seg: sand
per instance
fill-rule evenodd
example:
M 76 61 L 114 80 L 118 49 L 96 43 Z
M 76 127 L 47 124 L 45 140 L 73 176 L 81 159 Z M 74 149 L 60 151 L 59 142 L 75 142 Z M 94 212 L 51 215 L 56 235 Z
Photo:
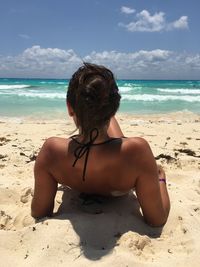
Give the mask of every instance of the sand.
M 133 191 L 125 197 L 109 199 L 84 199 L 79 193 L 72 191 L 65 187 L 59 186 L 55 202 L 55 211 L 56 215 L 52 218 L 45 218 L 36 222 L 30 215 L 30 206 L 33 189 L 33 168 L 35 159 L 42 144 L 47 137 L 54 136 L 68 137 L 74 128 L 72 121 L 67 118 L 54 119 L 12 118 L 0 118 L 0 125 L 0 254 L 1 258 L 0 266 L 82 266 L 137 266 L 200 266 L 200 133 L 200 116 L 188 113 L 177 113 L 165 115 L 138 116 L 119 114 L 117 117 L 126 136 L 140 136 L 148 140 L 158 163 L 162 164 L 167 174 L 167 181 L 171 204 L 171 209 L 168 221 L 163 228 L 151 228 L 143 222 L 140 209 Z

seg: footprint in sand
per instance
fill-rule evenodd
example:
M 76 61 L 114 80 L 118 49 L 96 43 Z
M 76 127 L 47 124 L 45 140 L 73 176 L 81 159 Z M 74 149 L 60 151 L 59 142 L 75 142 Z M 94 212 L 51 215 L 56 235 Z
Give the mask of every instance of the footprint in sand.
M 5 138 L 7 137 L 0 137 L 0 146 L 2 146 L 11 141 L 12 140 Z
M 142 236 L 136 233 L 130 232 L 130 231 L 121 236 L 122 237 L 118 240 L 117 244 L 122 247 L 123 247 L 132 251 L 137 255 L 141 255 L 145 249 L 145 254 L 148 253 L 154 254 L 152 248 L 151 239 L 147 236 Z
M 25 211 L 19 213 L 14 219 L 13 225 L 15 230 L 21 229 L 21 228 L 29 226 L 35 224 L 35 220 L 32 216 L 31 218 L 30 211 L 30 209 L 26 210 L 23 210 Z
M 6 158 L 9 156 L 6 154 L 4 155 L 0 154 L 0 158 L 2 161 L 6 161 Z
M 0 164 L 0 169 L 2 169 L 7 165 L 4 164 Z
M 30 214 L 30 209 L 29 211 L 28 209 L 21 212 L 16 216 L 14 217 L 9 216 L 11 215 L 6 214 L 6 212 L 4 211 L 0 211 L 0 229 L 3 230 L 7 230 L 5 231 L 12 230 L 18 230 L 31 225 L 35 224 L 35 220 Z
M 195 188 L 195 193 L 196 191 L 198 195 L 199 194 L 200 196 L 200 190 L 196 189 Z
M 11 220 L 12 222 L 12 217 L 10 215 L 6 214 L 6 212 L 1 210 L 0 213 L 0 229 L 3 230 L 7 230 L 11 228 L 12 227 Z
M 31 198 L 33 195 L 33 189 L 31 187 L 27 187 L 22 190 L 22 194 L 20 198 L 20 201 L 25 204 L 25 203 L 30 202 L 28 201 L 32 199 Z

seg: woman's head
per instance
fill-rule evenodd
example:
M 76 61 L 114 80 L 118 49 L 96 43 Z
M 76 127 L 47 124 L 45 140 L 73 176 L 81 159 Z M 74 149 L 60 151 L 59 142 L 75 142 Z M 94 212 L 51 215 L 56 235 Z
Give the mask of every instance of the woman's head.
M 83 134 L 87 136 L 94 127 L 100 129 L 106 125 L 109 121 L 111 117 L 115 115 L 116 112 L 119 107 L 120 99 L 121 98 L 112 72 L 108 69 L 102 66 L 97 65 L 88 63 L 84 63 L 84 65 L 77 70 L 72 76 L 71 81 L 70 79 L 67 95 L 67 101 L 75 113 L 78 126 L 82 131 Z

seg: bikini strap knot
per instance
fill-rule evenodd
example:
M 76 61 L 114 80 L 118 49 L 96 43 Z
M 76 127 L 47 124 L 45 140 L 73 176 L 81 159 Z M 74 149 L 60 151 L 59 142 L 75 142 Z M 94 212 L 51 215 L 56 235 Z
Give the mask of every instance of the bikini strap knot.
M 85 177 L 86 169 L 88 158 L 89 152 L 92 145 L 95 141 L 97 138 L 99 134 L 99 132 L 97 128 L 94 128 L 90 131 L 89 140 L 87 143 L 82 143 L 84 144 L 79 143 L 79 145 L 75 150 L 74 152 L 75 160 L 72 166 L 74 167 L 76 164 L 76 162 L 86 154 L 84 165 L 83 171 L 83 175 L 82 177 L 83 181 L 85 181 Z

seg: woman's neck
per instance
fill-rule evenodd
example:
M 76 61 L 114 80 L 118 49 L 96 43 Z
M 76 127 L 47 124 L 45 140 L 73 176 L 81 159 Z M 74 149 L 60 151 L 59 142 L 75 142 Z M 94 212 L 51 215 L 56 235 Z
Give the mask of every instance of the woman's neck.
M 105 141 L 110 139 L 110 138 L 107 132 L 107 127 L 100 129 L 95 128 L 91 130 L 87 136 L 80 132 L 82 131 L 79 128 L 79 141 L 85 143 L 89 142 L 93 140 L 94 145 L 96 143 L 106 142 Z

